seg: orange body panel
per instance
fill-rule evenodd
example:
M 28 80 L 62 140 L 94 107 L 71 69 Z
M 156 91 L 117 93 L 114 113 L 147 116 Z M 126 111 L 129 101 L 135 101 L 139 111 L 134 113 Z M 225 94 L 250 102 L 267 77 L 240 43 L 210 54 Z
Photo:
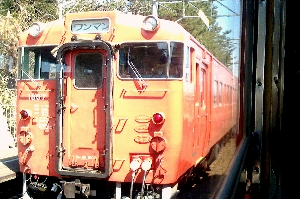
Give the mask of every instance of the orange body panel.
M 19 81 L 17 84 L 17 113 L 20 113 L 23 109 L 31 110 L 30 118 L 23 120 L 20 118 L 20 114 L 17 114 L 17 121 L 19 121 L 17 126 L 18 136 L 18 147 L 20 162 L 20 171 L 27 171 L 28 168 L 30 172 L 42 175 L 53 176 L 57 175 L 55 171 L 55 120 L 55 94 L 56 90 L 55 81 L 47 80 L 49 81 L 38 81 L 34 82 L 30 81 Z M 25 165 L 31 164 L 33 167 L 29 168 Z M 32 147 L 27 154 L 26 149 L 30 149 L 30 145 Z M 27 137 L 26 141 L 23 140 Z
M 117 126 L 115 127 L 114 144 L 115 146 L 119 146 L 114 151 L 114 158 L 121 160 L 127 160 L 130 159 L 130 154 L 149 154 L 149 142 L 138 142 L 136 137 L 154 137 L 156 133 L 160 133 L 162 137 L 166 140 L 167 146 L 164 152 L 164 161 L 161 166 L 168 174 L 167 182 L 171 182 L 176 181 L 180 164 L 179 154 L 180 154 L 183 146 L 182 141 L 184 138 L 181 132 L 183 128 L 182 123 L 183 119 L 182 98 L 182 85 L 180 81 L 174 82 L 168 81 L 170 82 L 151 81 L 147 82 L 149 84 L 147 89 L 141 93 L 137 91 L 133 81 L 129 81 L 125 82 L 121 81 L 116 78 L 115 82 L 114 115 L 114 122 Z M 152 125 L 150 121 L 136 121 L 140 117 L 151 118 L 154 113 L 161 112 L 168 113 L 166 120 L 162 127 L 158 128 Z M 128 176 L 127 180 L 130 180 L 129 162 L 125 161 L 120 169 L 117 164 L 113 169 L 119 172 L 113 172 L 110 179 L 114 181 L 121 179 L 126 179 L 123 177 Z M 138 129 L 142 129 L 146 129 L 143 131 L 138 131 Z M 151 182 L 153 176 L 149 176 Z M 174 89 L 180 92 L 173 92 Z M 121 122 L 126 119 L 126 123 Z M 123 175 L 120 171 L 124 171 Z

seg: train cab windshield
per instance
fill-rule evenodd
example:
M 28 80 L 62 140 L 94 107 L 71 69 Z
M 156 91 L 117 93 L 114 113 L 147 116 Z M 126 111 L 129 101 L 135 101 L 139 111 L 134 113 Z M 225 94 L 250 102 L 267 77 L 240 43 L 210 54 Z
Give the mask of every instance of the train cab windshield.
M 132 42 L 130 43 L 123 43 L 120 48 L 119 55 L 119 76 L 122 78 L 182 78 L 183 64 L 184 51 L 184 47 L 183 43 L 177 42 L 169 42 L 171 43 L 163 42 Z
M 33 47 L 21 48 L 19 50 L 19 60 L 23 60 L 19 63 L 18 78 L 21 79 L 55 79 L 56 72 L 57 62 L 56 58 L 51 54 L 51 50 L 52 50 L 56 47 L 54 46 L 50 46 L 46 47 L 37 47 L 31 48 Z

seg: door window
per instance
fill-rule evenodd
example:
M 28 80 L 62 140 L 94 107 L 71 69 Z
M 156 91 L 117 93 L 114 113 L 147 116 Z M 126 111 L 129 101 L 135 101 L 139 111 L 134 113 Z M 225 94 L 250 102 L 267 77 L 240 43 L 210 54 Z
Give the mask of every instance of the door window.
M 75 86 L 78 88 L 98 88 L 102 86 L 102 69 L 103 57 L 101 53 L 78 53 L 75 59 Z

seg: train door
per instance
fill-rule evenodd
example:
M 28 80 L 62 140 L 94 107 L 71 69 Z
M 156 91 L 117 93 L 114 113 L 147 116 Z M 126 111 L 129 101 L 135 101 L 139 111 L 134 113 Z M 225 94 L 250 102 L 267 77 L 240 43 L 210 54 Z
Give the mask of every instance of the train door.
M 207 67 L 205 64 L 203 64 L 200 71 L 199 70 L 200 74 L 200 128 L 202 133 L 201 134 L 201 139 L 199 140 L 209 140 L 208 127 L 208 109 L 207 107 L 209 106 L 207 96 L 208 98 L 208 84 Z M 206 151 L 208 144 L 207 142 L 203 142 L 201 143 L 203 154 L 204 157 L 208 151 Z
M 75 174 L 94 177 L 98 174 L 103 177 L 108 176 L 109 164 L 109 156 L 108 143 L 110 143 L 110 135 L 107 131 L 107 107 L 107 87 L 106 82 L 107 70 L 106 61 L 108 52 L 102 49 L 93 49 L 78 48 L 65 51 L 63 56 L 65 61 L 63 92 L 64 100 L 63 102 L 64 110 L 61 121 L 61 142 L 64 152 L 60 161 L 61 167 L 59 165 L 62 174 L 67 171 L 69 175 Z
M 208 138 L 208 133 L 207 129 L 208 123 L 208 111 L 206 106 L 208 105 L 207 102 L 207 81 L 206 68 L 204 67 L 200 67 L 200 66 L 197 62 L 196 67 L 196 98 L 197 100 L 195 106 L 195 113 L 197 114 L 196 118 L 197 118 L 196 126 L 196 130 L 198 125 L 198 130 L 195 132 L 198 132 L 197 144 L 200 148 L 200 150 L 203 156 L 206 155 L 205 150 L 207 146 L 207 143 L 203 141 Z
M 200 78 L 199 67 L 199 63 L 196 63 L 196 84 L 195 101 L 195 109 L 194 111 L 195 115 L 195 119 L 194 123 L 195 127 L 195 131 L 193 139 L 193 147 L 196 148 L 194 147 L 198 148 L 199 146 L 199 140 L 201 136 L 200 119 L 200 99 L 201 101 L 200 92 Z

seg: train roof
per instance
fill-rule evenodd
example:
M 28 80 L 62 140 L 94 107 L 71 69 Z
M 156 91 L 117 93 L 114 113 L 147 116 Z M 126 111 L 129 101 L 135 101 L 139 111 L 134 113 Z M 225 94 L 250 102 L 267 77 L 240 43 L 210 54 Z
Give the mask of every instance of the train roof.
M 73 35 L 77 35 L 78 39 L 87 40 L 95 39 L 95 35 L 101 35 L 101 39 L 105 41 L 115 42 L 116 43 L 131 40 L 129 41 L 142 40 L 183 40 L 189 34 L 181 25 L 176 22 L 157 18 L 159 24 L 157 29 L 149 31 L 142 28 L 145 18 L 150 16 L 127 14 L 117 11 L 88 11 L 90 12 L 69 13 L 65 15 L 64 19 L 52 21 L 47 23 L 42 23 L 38 22 L 33 24 L 39 26 L 43 33 L 37 36 L 32 36 L 28 33 L 34 29 L 32 27 L 22 33 L 19 39 L 19 46 L 44 45 L 58 45 L 71 41 Z M 98 32 L 94 30 L 86 31 L 89 27 L 99 23 L 106 23 L 110 27 L 105 31 Z M 76 24 L 76 27 L 81 27 L 81 32 L 77 30 L 73 31 Z

